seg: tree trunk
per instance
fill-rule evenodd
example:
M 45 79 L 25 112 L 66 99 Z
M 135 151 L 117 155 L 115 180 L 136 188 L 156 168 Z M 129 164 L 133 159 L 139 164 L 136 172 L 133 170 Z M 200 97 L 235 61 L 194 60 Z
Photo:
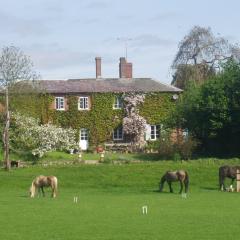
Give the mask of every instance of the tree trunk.
M 6 170 L 10 170 L 11 166 L 9 158 L 9 127 L 10 121 L 9 104 L 8 91 L 8 87 L 6 87 L 6 112 L 5 127 L 3 132 L 3 136 L 4 154 L 4 160 L 5 168 Z

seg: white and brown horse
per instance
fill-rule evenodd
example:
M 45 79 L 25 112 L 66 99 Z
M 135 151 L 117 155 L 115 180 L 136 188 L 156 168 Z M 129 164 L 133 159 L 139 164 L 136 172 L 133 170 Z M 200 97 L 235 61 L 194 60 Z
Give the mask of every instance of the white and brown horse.
M 35 195 L 37 189 L 39 196 L 41 191 L 42 191 L 42 195 L 45 196 L 44 189 L 42 188 L 47 187 L 51 187 L 52 191 L 52 197 L 55 198 L 57 194 L 57 189 L 58 181 L 56 177 L 54 176 L 47 176 L 39 175 L 41 176 L 37 176 L 32 182 L 30 189 L 30 196 L 32 199 Z
M 172 194 L 173 191 L 172 186 L 172 182 L 180 181 L 180 191 L 179 193 L 181 194 L 183 190 L 183 184 L 185 187 L 185 193 L 189 192 L 188 191 L 189 180 L 189 176 L 187 172 L 184 170 L 178 170 L 176 171 L 167 171 L 162 177 L 160 181 L 160 185 L 159 188 L 160 192 L 162 192 L 165 181 L 167 181 L 168 185 L 169 185 L 169 189 Z

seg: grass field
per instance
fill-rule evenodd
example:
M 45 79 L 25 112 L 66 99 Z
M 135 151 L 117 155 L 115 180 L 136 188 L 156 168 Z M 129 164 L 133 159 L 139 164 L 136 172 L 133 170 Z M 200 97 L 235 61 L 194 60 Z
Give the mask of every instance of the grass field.
M 108 161 L 120 160 L 127 161 L 137 160 L 150 161 L 154 161 L 159 160 L 159 155 L 157 154 L 151 153 L 153 154 L 147 153 L 146 154 L 142 153 L 138 154 L 139 153 L 112 153 L 109 152 L 105 153 L 105 160 Z M 50 152 L 46 153 L 43 157 L 37 160 L 36 162 L 57 161 L 73 161 L 78 159 L 78 154 L 71 154 L 64 152 L 57 151 L 53 152 Z M 13 160 L 21 160 L 30 162 L 32 161 L 33 155 L 29 153 L 25 152 L 21 152 L 21 154 L 13 153 L 11 151 L 10 155 L 10 159 Z M 95 153 L 83 152 L 82 155 L 82 160 L 100 160 L 100 154 Z M 1 150 L 0 151 L 0 159 L 4 158 L 3 157 L 3 154 Z
M 41 240 L 45 239 L 68 240 L 82 239 L 87 240 L 105 240 L 146 239 L 150 240 L 167 239 L 185 239 L 237 239 L 240 232 L 240 193 L 218 192 L 218 167 L 227 161 L 210 160 L 187 161 L 182 163 L 167 161 L 118 165 L 104 164 L 95 166 L 91 165 L 80 165 L 65 167 L 54 167 L 42 168 L 35 166 L 29 168 L 17 169 L 7 172 L 0 170 L 0 239 L 7 240 Z M 166 185 L 164 194 L 158 192 L 158 184 L 160 176 L 168 169 L 188 169 L 190 177 L 190 191 L 186 199 L 182 198 L 177 192 L 179 188 L 178 184 L 174 184 L 175 193 L 170 194 Z M 33 178 L 38 174 L 55 175 L 59 178 L 59 196 L 55 199 L 51 199 L 49 190 L 45 198 L 29 199 L 28 194 L 28 189 Z M 148 205 L 148 215 L 142 215 L 142 209 L 144 205 Z M 240 160 L 227 160 L 233 164 L 240 163 Z M 78 203 L 73 203 L 73 196 L 78 196 Z

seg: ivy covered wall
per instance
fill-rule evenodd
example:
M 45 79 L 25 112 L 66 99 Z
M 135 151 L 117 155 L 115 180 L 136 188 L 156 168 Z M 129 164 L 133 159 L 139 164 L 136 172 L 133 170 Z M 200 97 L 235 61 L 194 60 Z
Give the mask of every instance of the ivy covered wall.
M 176 105 L 172 97 L 174 93 L 166 93 L 152 92 L 154 93 L 149 93 L 145 95 L 145 100 L 142 106 L 140 106 L 140 115 L 144 117 L 147 121 L 148 124 L 155 125 L 160 123 L 164 123 L 164 122 L 167 118 L 168 117 L 170 112 L 174 109 Z
M 116 96 L 112 93 L 95 93 L 91 95 L 91 110 L 78 110 L 78 96 L 66 96 L 68 104 L 68 111 L 61 111 L 51 110 L 50 118 L 54 124 L 60 125 L 64 127 L 70 126 L 75 129 L 85 128 L 89 130 L 89 136 L 90 144 L 95 145 L 108 141 L 112 139 L 112 130 L 121 124 L 124 113 L 122 109 L 113 109 L 114 97 Z
M 122 120 L 124 116 L 124 109 L 113 109 L 114 97 L 119 94 L 109 93 L 94 93 L 90 95 L 91 101 L 91 110 L 78 110 L 78 96 L 68 95 L 64 97 L 67 98 L 68 110 L 66 111 L 56 111 L 50 107 L 54 101 L 54 96 L 47 94 L 42 95 L 37 97 L 33 96 L 23 96 L 12 100 L 12 108 L 19 111 L 35 117 L 39 117 L 43 123 L 49 122 L 64 127 L 71 127 L 78 130 L 82 128 L 85 128 L 89 130 L 89 137 L 90 145 L 97 145 L 108 141 L 112 141 L 112 133 L 115 128 L 122 124 Z M 146 119 L 148 123 L 153 125 L 163 123 L 166 119 L 168 115 L 175 107 L 175 103 L 172 98 L 173 93 L 147 93 L 143 104 L 139 107 L 140 111 L 140 115 Z

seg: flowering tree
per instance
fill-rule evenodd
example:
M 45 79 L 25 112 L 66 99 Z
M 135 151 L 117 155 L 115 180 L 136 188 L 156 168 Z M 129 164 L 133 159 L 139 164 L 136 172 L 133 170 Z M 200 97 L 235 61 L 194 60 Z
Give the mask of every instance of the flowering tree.
M 9 99 L 9 92 L 12 87 L 18 82 L 24 80 L 25 82 L 29 82 L 32 80 L 36 79 L 37 75 L 33 69 L 33 64 L 29 57 L 24 54 L 20 49 L 13 46 L 8 47 L 4 47 L 0 54 L 0 85 L 2 90 L 5 94 L 5 104 L 4 108 L 5 112 L 5 125 L 2 138 L 3 139 L 4 155 L 4 161 L 6 165 L 6 169 L 9 170 L 11 166 L 9 158 L 9 130 L 10 122 Z
M 76 148 L 78 144 L 75 140 L 76 132 L 72 128 L 66 129 L 61 128 L 50 124 L 39 125 L 39 121 L 31 117 L 27 117 L 22 115 L 18 113 L 13 114 L 15 126 L 13 129 L 12 140 L 13 144 L 28 150 L 31 150 L 32 154 L 41 157 L 47 152 L 58 150 L 69 150 L 73 148 Z
M 140 148 L 145 144 L 144 135 L 146 128 L 146 121 L 143 117 L 139 115 L 139 112 L 138 105 L 144 102 L 145 96 L 144 94 L 138 94 L 130 93 L 124 97 L 125 105 L 126 117 L 124 117 L 123 122 L 123 130 L 125 134 L 129 136 L 132 142 L 136 147 L 140 147 Z

